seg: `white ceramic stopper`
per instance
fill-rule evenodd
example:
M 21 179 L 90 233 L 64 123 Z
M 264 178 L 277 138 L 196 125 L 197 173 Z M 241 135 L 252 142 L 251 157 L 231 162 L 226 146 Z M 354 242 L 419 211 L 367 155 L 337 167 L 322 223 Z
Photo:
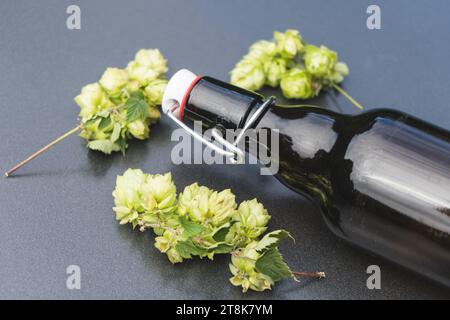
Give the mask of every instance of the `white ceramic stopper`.
M 198 76 L 186 69 L 181 69 L 174 74 L 170 79 L 164 93 L 162 101 L 162 109 L 164 113 L 167 113 L 174 104 L 177 103 L 181 105 L 183 97 L 193 82 Z

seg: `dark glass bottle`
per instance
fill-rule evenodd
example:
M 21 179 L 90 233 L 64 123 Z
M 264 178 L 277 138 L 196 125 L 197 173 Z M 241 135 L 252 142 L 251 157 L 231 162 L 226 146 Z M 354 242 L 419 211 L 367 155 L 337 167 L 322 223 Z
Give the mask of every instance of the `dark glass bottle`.
M 371 110 L 355 116 L 339 114 L 325 109 L 311 107 L 291 108 L 272 106 L 258 119 L 254 128 L 279 129 L 279 169 L 276 177 L 289 188 L 308 197 L 319 206 L 329 228 L 337 235 L 346 240 L 450 287 L 450 132 L 401 112 L 388 109 Z M 240 128 L 264 101 L 262 96 L 208 77 L 203 77 L 195 82 L 186 94 L 180 117 L 187 123 L 201 119 L 205 130 L 217 126 L 232 129 Z

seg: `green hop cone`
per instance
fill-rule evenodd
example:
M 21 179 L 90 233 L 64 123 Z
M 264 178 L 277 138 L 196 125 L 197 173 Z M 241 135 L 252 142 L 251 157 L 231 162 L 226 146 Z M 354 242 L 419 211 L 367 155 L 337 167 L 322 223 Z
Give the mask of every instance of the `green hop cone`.
M 134 137 L 138 139 L 143 140 L 147 139 L 149 136 L 150 130 L 148 125 L 145 121 L 141 120 L 136 120 L 128 124 L 128 132 Z
M 316 47 L 318 46 L 308 45 L 306 48 L 304 56 L 304 61 L 306 70 L 313 76 L 319 78 L 326 78 L 333 74 L 337 60 L 337 53 L 331 50 L 324 46 Z
M 305 49 L 302 38 L 298 30 L 288 29 L 284 33 L 276 31 L 274 33 L 274 38 L 276 45 L 277 50 L 280 55 L 285 58 L 289 59 L 293 59 L 297 54 L 302 53 Z
M 287 64 L 285 59 L 281 58 L 276 58 L 269 60 L 264 63 L 264 71 L 266 76 L 266 80 L 265 84 L 266 84 L 272 87 L 278 87 L 283 76 L 286 72 L 287 68 Z
M 153 175 L 149 174 L 146 175 L 145 183 L 142 185 L 141 194 L 141 200 L 144 211 L 137 222 L 140 226 L 140 230 L 143 231 L 149 228 L 154 228 L 155 234 L 162 234 L 169 226 L 172 230 L 175 225 L 169 223 L 176 208 L 176 188 L 170 173 L 162 174 L 157 174 Z
M 247 201 L 244 201 L 239 205 L 237 217 L 244 227 L 248 229 L 249 235 L 247 235 L 251 238 L 255 238 L 262 234 L 267 229 L 266 226 L 269 220 L 270 220 L 270 216 L 264 206 L 255 199 Z
M 102 88 L 98 83 L 93 83 L 87 85 L 82 88 L 80 94 L 74 98 L 74 100 L 80 108 L 80 112 L 79 115 L 82 119 L 84 121 L 94 116 L 97 112 L 102 111 L 112 106 L 112 102 L 108 98 L 106 94 Z
M 176 249 L 176 246 L 178 242 L 179 235 L 176 230 L 165 230 L 162 236 L 155 237 L 155 247 L 162 253 L 166 254 L 170 262 L 174 264 L 179 263 L 183 261 L 183 259 Z
M 153 107 L 151 105 L 148 111 L 149 113 L 148 118 L 149 116 L 149 122 L 152 123 L 156 123 L 159 119 L 161 115 L 161 114 L 157 107 Z
M 141 65 L 149 68 L 157 72 L 158 76 L 159 77 L 163 76 L 168 70 L 167 65 L 167 61 L 158 49 L 142 49 L 137 52 L 135 57 L 135 61 Z
M 236 213 L 236 209 L 235 196 L 229 189 L 218 192 L 194 183 L 184 189 L 178 198 L 178 207 L 176 213 L 179 225 L 174 225 L 174 228 L 181 229 L 182 241 L 176 249 L 183 258 L 191 258 L 192 256 L 207 257 L 212 260 L 215 254 L 229 253 L 234 247 L 224 242 L 226 233 L 228 232 L 232 218 Z
M 121 176 L 117 176 L 116 182 L 116 186 L 112 194 L 114 198 L 115 204 L 114 210 L 116 214 L 116 220 L 120 220 L 120 224 L 132 223 L 134 227 L 137 223 L 140 212 L 141 213 L 145 210 L 141 199 L 142 189 L 146 179 L 146 175 L 140 169 L 129 169 Z
M 349 70 L 346 64 L 338 61 L 337 53 L 324 46 L 319 47 L 307 44 L 303 39 L 298 30 L 289 29 L 284 32 L 274 31 L 272 41 L 261 40 L 256 42 L 249 48 L 249 52 L 237 63 L 230 73 L 230 82 L 235 85 L 248 90 L 257 91 L 265 85 L 276 88 L 280 86 L 284 97 L 290 99 L 308 99 L 318 95 L 323 87 L 332 87 L 341 92 L 357 107 L 362 109 L 363 107 L 339 87 L 336 88 L 337 84 L 341 83 L 348 74 Z
M 275 56 L 276 52 L 276 46 L 274 42 L 264 40 L 260 40 L 251 45 L 248 54 L 243 58 L 250 59 L 254 59 L 258 60 L 263 63 L 264 63 L 268 60 L 270 60 Z
M 167 71 L 167 61 L 158 49 L 141 49 L 136 53 L 135 60 L 130 61 L 127 66 L 127 70 L 129 74 L 131 79 L 136 81 L 143 87 L 147 86 L 150 82 L 164 76 Z
M 307 71 L 302 69 L 297 68 L 293 68 L 286 73 L 282 78 L 280 84 L 281 89 L 284 96 L 289 99 L 307 99 L 315 96 L 316 92 L 313 87 L 314 87 L 311 77 Z
M 167 209 L 172 210 L 175 204 L 176 200 L 176 187 L 172 179 L 171 173 L 166 173 L 164 174 L 148 175 L 146 181 L 144 188 L 144 193 L 150 193 L 157 203 L 157 209 L 167 212 Z
M 347 65 L 346 64 L 342 62 L 339 62 L 335 64 L 334 70 L 333 72 L 327 80 L 337 84 L 341 83 L 344 79 L 349 73 L 349 69 Z
M 174 232 L 168 230 L 164 232 L 162 236 L 159 236 L 155 238 L 155 246 L 161 253 L 165 253 L 176 244 L 176 236 Z
M 248 90 L 255 91 L 261 88 L 264 84 L 266 80 L 265 76 L 263 63 L 256 59 L 245 58 L 238 63 L 237 63 L 234 69 L 230 72 L 231 78 L 231 83 L 237 86 Z
M 169 260 L 172 264 L 179 263 L 183 261 L 183 259 L 181 255 L 179 253 L 175 248 L 170 248 L 166 253 L 167 256 Z
M 129 93 L 135 92 L 141 89 L 141 85 L 138 81 L 132 80 L 131 80 L 125 85 L 124 89 Z
M 132 223 L 133 227 L 139 224 L 143 230 L 152 222 L 159 222 L 154 215 L 161 215 L 160 220 L 171 214 L 175 207 L 176 197 L 176 188 L 169 173 L 162 175 L 154 175 L 144 174 L 141 170 L 133 169 L 128 169 L 122 176 L 118 176 L 116 182 L 116 187 L 113 193 L 115 204 L 113 209 L 116 213 L 116 218 L 121 224 Z
M 239 206 L 236 214 L 232 219 L 236 221 L 231 227 L 226 236 L 226 242 L 236 247 L 241 247 L 246 245 L 257 238 L 268 229 L 266 226 L 270 218 L 270 216 L 264 206 L 255 199 L 247 201 L 243 201 Z
M 210 221 L 213 226 L 219 226 L 230 220 L 235 213 L 237 205 L 235 201 L 235 196 L 229 188 L 220 192 L 215 191 L 210 195 L 209 202 L 209 215 Z
M 256 261 L 262 256 L 255 249 L 258 243 L 256 240 L 247 245 L 245 248 L 237 250 L 232 253 L 231 262 L 229 266 L 230 270 L 233 275 L 230 279 L 230 282 L 235 286 L 241 286 L 244 293 L 250 289 L 256 291 L 270 290 L 272 285 L 274 284 L 273 280 L 268 276 L 257 271 L 256 266 Z
M 98 140 L 105 140 L 110 138 L 114 127 L 113 122 L 109 120 L 109 124 L 101 126 L 102 122 L 106 122 L 105 118 L 99 117 L 84 122 L 83 128 L 80 134 L 81 137 L 89 141 Z
M 80 136 L 87 140 L 87 147 L 93 150 L 101 151 L 106 154 L 116 151 L 124 151 L 126 147 L 126 143 L 122 138 L 122 134 L 123 130 L 122 125 L 123 121 L 116 114 L 109 114 L 109 111 L 105 111 L 88 120 L 83 123 L 82 129 Z
M 209 197 L 213 191 L 208 188 L 204 186 L 200 186 L 196 183 L 189 185 L 181 192 L 178 199 L 178 207 L 177 211 L 181 216 L 186 215 L 192 220 L 199 222 L 204 222 L 208 216 L 209 208 Z
M 149 83 L 154 80 L 158 78 L 158 72 L 148 67 L 140 65 L 137 61 L 130 61 L 127 66 L 127 70 L 130 76 L 130 78 L 138 82 L 140 86 L 145 86 Z
M 187 186 L 179 196 L 178 202 L 178 212 L 181 216 L 186 215 L 193 221 L 203 223 L 209 223 L 215 226 L 217 226 L 229 221 L 234 214 L 237 206 L 234 194 L 228 189 L 220 192 L 214 191 L 206 187 L 194 183 L 193 185 Z
M 127 71 L 122 69 L 116 68 L 107 68 L 103 74 L 99 82 L 102 87 L 109 95 L 114 96 L 119 95 L 123 87 L 128 83 L 129 77 Z
M 168 82 L 164 79 L 158 79 L 151 81 L 145 88 L 145 94 L 149 105 L 159 105 L 161 104 L 163 95 Z

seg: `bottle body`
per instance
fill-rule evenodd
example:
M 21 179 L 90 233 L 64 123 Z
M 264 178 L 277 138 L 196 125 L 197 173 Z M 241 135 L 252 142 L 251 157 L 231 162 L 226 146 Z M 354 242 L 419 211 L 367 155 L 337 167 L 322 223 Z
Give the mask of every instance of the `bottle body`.
M 415 271 L 450 287 L 450 133 L 406 114 L 388 109 L 373 110 L 356 116 L 341 115 L 325 109 L 311 107 L 293 108 L 273 106 L 255 123 L 256 129 L 279 129 L 279 169 L 276 177 L 285 185 L 293 190 L 306 196 L 318 205 L 328 226 L 335 234 L 348 241 Z M 230 129 L 240 128 L 245 121 L 264 100 L 260 96 L 210 78 L 204 78 L 194 86 L 188 97 L 184 112 L 184 121 L 202 120 L 205 129 L 218 125 Z

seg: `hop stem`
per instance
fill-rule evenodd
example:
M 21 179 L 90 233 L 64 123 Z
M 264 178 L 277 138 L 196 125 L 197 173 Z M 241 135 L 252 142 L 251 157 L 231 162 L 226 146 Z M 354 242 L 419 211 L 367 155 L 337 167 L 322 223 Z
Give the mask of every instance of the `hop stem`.
M 6 178 L 7 177 L 26 164 L 41 154 L 69 136 L 78 131 L 81 127 L 81 125 L 79 125 L 65 133 L 47 145 L 31 155 L 27 158 L 13 167 L 7 171 L 5 173 Z
M 299 105 L 285 105 L 277 104 L 276 107 L 285 108 L 287 109 L 292 108 L 298 108 L 307 107 L 314 108 L 318 108 L 322 109 L 323 107 L 316 105 L 303 104 Z
M 296 272 L 294 271 L 291 273 L 297 276 L 303 277 L 318 278 L 318 279 L 325 278 L 326 276 L 324 272 Z
M 365 108 L 352 97 L 341 87 L 338 85 L 334 83 L 332 85 L 334 89 L 335 89 L 352 103 L 352 104 L 361 110 Z

